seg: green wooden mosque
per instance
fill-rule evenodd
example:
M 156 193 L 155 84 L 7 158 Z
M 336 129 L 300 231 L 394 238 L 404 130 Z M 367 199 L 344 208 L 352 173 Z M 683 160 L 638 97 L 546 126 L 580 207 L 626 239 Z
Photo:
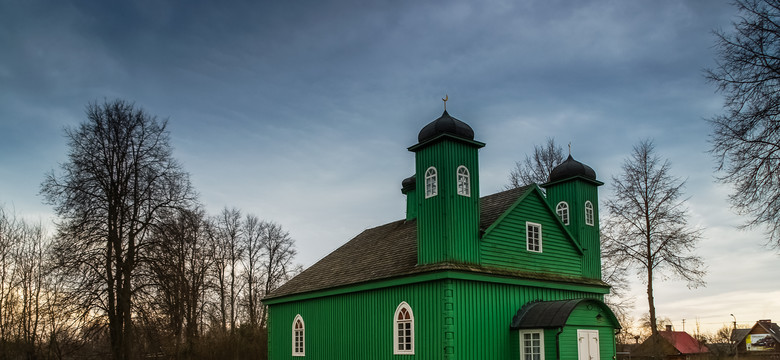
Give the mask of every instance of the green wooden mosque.
M 601 280 L 598 204 L 598 181 L 594 170 L 570 157 L 552 171 L 547 184 L 535 184 L 482 197 L 479 193 L 478 150 L 486 144 L 475 140 L 472 127 L 446 113 L 423 128 L 418 134 L 418 143 L 407 149 L 415 154 L 415 175 L 402 181 L 402 192 L 407 198 L 407 218 L 366 230 L 264 298 L 269 308 L 268 337 L 269 359 L 464 359 L 580 360 L 615 359 L 615 333 L 620 327 L 616 317 L 602 301 L 610 287 Z

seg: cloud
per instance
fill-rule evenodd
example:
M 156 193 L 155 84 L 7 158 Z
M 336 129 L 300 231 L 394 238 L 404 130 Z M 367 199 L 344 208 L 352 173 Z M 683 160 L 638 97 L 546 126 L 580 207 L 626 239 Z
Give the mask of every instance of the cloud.
M 418 130 L 442 113 L 441 97 L 448 93 L 450 114 L 473 126 L 477 139 L 488 144 L 480 153 L 482 195 L 500 190 L 512 165 L 549 136 L 561 144 L 572 142 L 573 156 L 593 167 L 604 182 L 601 199 L 610 196 L 610 181 L 638 138 L 654 137 L 659 153 L 672 160 L 674 174 L 687 179 L 692 221 L 707 228 L 700 250 L 711 265 L 710 293 L 692 292 L 671 281 L 660 286 L 659 304 L 672 304 L 691 295 L 707 298 L 738 284 L 742 291 L 759 293 L 763 283 L 723 272 L 729 259 L 776 269 L 776 261 L 765 256 L 760 232 L 735 232 L 732 226 L 741 222 L 724 201 L 730 189 L 712 183 L 712 163 L 706 152 L 707 117 L 720 110 L 720 99 L 701 76 L 701 69 L 713 63 L 711 28 L 726 27 L 733 13 L 728 2 L 657 1 L 652 3 L 603 1 L 490 1 L 476 5 L 465 0 L 427 2 L 327 1 L 213 3 L 208 1 L 136 2 L 129 3 L 29 1 L 5 6 L 0 18 L 0 134 L 0 170 L 0 201 L 14 203 L 20 212 L 45 212 L 35 194 L 44 169 L 55 168 L 66 150 L 60 129 L 82 121 L 86 102 L 122 97 L 169 121 L 175 153 L 190 173 L 205 205 L 213 212 L 229 205 L 282 224 L 298 242 L 300 262 L 310 264 L 364 229 L 403 217 L 404 205 L 399 182 L 413 172 L 413 157 L 405 148 L 415 143 Z

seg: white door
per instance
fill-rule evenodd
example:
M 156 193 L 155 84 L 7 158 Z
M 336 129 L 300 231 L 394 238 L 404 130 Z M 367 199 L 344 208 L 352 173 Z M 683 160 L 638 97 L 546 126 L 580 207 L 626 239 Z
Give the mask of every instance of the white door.
M 597 330 L 589 330 L 577 329 L 578 343 L 578 348 L 579 360 L 600 360 L 599 343 L 599 336 Z

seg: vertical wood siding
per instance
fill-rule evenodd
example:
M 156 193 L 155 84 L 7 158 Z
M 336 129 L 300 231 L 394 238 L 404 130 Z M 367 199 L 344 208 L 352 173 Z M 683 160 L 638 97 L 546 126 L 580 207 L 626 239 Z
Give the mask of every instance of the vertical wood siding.
M 417 218 L 417 213 L 418 207 L 417 200 L 417 194 L 420 190 L 415 189 L 407 192 L 406 196 L 407 198 L 406 210 L 407 214 L 406 216 L 406 220 L 412 220 Z
M 582 246 L 585 250 L 585 260 L 583 263 L 584 276 L 597 279 L 601 279 L 601 253 L 599 216 L 598 195 L 597 187 L 587 185 L 583 183 L 579 185 L 583 188 L 580 192 L 584 195 L 581 210 L 582 214 L 582 229 L 580 232 L 580 239 Z M 584 205 L 585 200 L 590 200 L 593 205 L 594 217 L 594 222 L 592 226 L 585 224 Z
M 496 359 L 519 359 L 516 342 L 520 340 L 516 331 L 510 331 L 511 319 L 524 304 L 536 300 L 563 300 L 585 298 L 601 300 L 602 296 L 598 294 L 577 291 L 528 287 L 512 285 L 466 281 L 457 281 L 455 306 L 458 317 L 455 324 L 456 332 L 456 359 Z M 555 349 L 555 331 L 545 334 L 546 359 L 553 360 L 555 352 L 548 352 Z
M 484 265 L 507 268 L 524 271 L 534 271 L 546 273 L 576 276 L 581 276 L 582 256 L 571 241 L 565 234 L 555 216 L 548 209 L 544 199 L 537 195 L 530 195 L 509 214 L 504 218 L 502 222 L 481 240 L 481 260 Z M 526 247 L 526 221 L 542 224 L 542 253 L 528 251 Z
M 458 281 L 456 307 L 459 316 L 456 325 L 457 359 L 518 359 L 517 344 L 513 343 L 519 341 L 516 331 L 510 331 L 509 327 L 512 322 L 512 318 L 523 305 L 535 300 L 562 300 L 586 298 L 601 300 L 602 295 L 577 291 L 539 288 L 469 281 Z M 546 359 L 555 359 L 555 331 L 545 333 Z M 609 354 L 605 350 L 602 354 Z M 601 356 L 604 360 L 609 358 Z
M 510 330 L 511 319 L 523 305 L 535 300 L 561 300 L 585 298 L 602 300 L 603 296 L 595 293 L 453 279 L 428 282 L 272 305 L 269 310 L 269 356 L 270 360 L 303 359 L 292 355 L 292 321 L 299 313 L 305 322 L 306 359 L 463 359 L 518 359 L 518 333 Z M 562 360 L 568 359 L 577 360 L 576 328 L 599 329 L 602 359 L 607 360 L 614 354 L 614 338 L 609 324 L 593 324 L 596 314 L 590 309 L 585 308 L 574 311 L 561 337 Z M 404 300 L 412 307 L 415 324 L 415 355 L 393 355 L 393 316 L 397 306 Z M 547 359 L 556 359 L 555 337 L 557 329 L 545 331 L 545 351 Z
M 433 359 L 443 359 L 442 333 L 443 323 L 443 310 L 442 306 L 443 286 L 440 281 L 423 283 L 327 297 L 302 301 L 272 305 L 269 308 L 269 358 L 273 360 L 292 359 Z M 397 307 L 403 300 L 411 306 L 415 324 L 415 355 L 393 355 L 393 317 Z M 296 315 L 300 313 L 305 323 L 305 357 L 292 357 L 292 322 Z
M 615 343 L 614 330 L 609 321 L 607 316 L 603 315 L 599 318 L 598 316 L 601 310 L 599 307 L 592 307 L 587 304 L 580 304 L 570 315 L 563 332 L 560 336 L 561 348 L 561 360 L 578 360 L 578 338 L 577 329 L 599 330 L 599 352 L 601 359 L 612 359 L 615 354 Z
M 559 201 L 565 201 L 569 204 L 570 218 L 570 224 L 566 227 L 579 243 L 585 254 L 581 265 L 583 276 L 596 279 L 601 279 L 600 236 L 599 232 L 598 187 L 592 184 L 581 180 L 573 180 L 556 184 L 546 188 L 548 202 L 553 208 Z M 594 222 L 592 226 L 585 223 L 585 201 L 590 201 L 594 209 Z
M 478 149 L 471 145 L 449 140 L 444 140 L 416 151 L 416 169 L 418 209 L 418 264 L 428 264 L 446 261 L 473 263 L 479 263 L 479 248 L 477 239 L 479 234 L 479 188 Z M 431 166 L 436 167 L 438 176 L 438 195 L 425 199 L 425 171 Z M 470 197 L 457 195 L 457 168 L 462 165 L 466 166 L 470 174 Z

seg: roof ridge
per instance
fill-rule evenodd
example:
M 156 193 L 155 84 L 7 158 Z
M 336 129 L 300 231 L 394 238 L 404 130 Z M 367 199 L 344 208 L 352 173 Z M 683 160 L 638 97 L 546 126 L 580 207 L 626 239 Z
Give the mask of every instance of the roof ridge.
M 273 298 L 376 280 L 426 271 L 426 267 L 417 267 L 417 220 L 400 219 L 383 224 L 367 228 L 318 260 L 313 264 L 268 295 L 267 298 Z M 536 186 L 536 183 L 525 186 L 506 190 L 480 197 L 480 212 L 479 216 L 480 226 L 494 222 L 524 193 Z

